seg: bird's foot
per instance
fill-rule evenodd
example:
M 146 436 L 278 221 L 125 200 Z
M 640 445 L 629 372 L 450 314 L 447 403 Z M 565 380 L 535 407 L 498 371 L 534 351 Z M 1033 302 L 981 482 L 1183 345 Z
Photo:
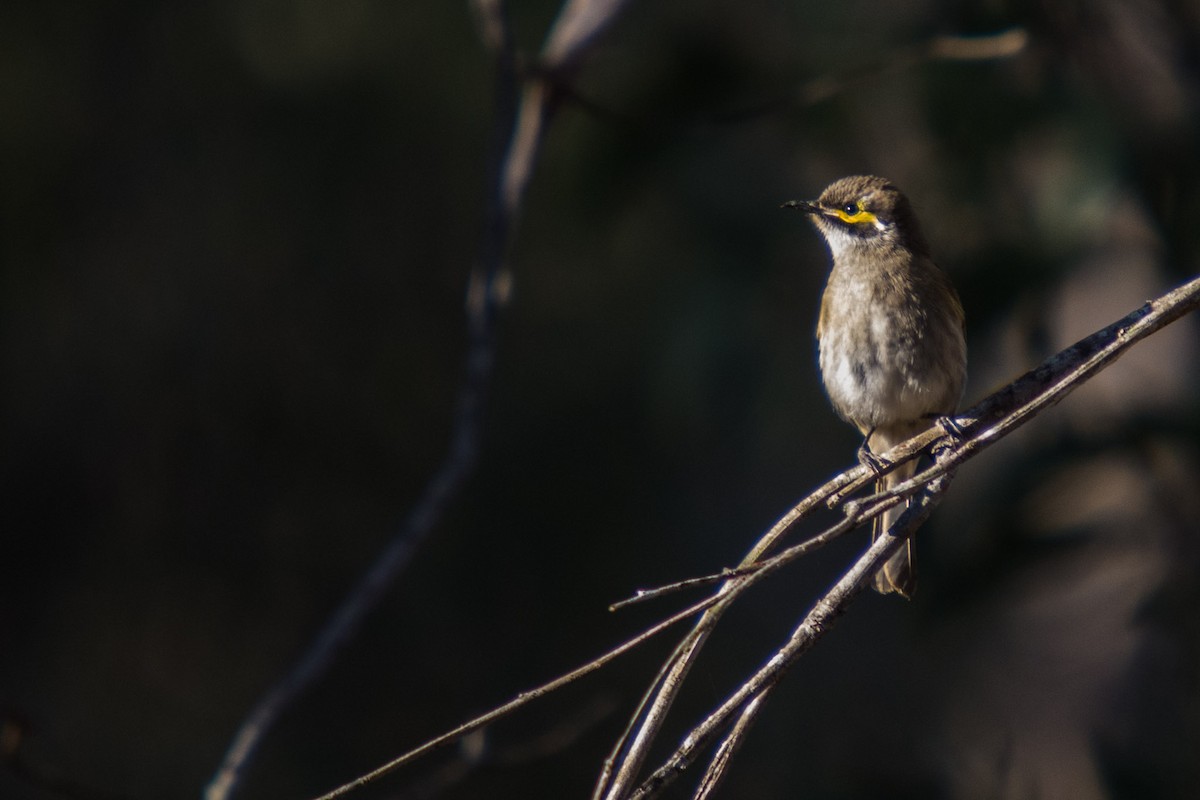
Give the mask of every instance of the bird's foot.
M 965 438 L 965 432 L 962 426 L 957 422 L 952 415 L 932 415 L 935 424 L 952 439 L 959 441 Z
M 931 414 L 934 424 L 945 434 L 948 440 L 935 445 L 931 452 L 936 457 L 943 451 L 960 443 L 965 439 L 966 435 L 964 428 L 950 415 Z
M 892 465 L 892 461 L 872 452 L 865 441 L 857 450 L 857 456 L 859 463 L 876 475 L 879 475 Z

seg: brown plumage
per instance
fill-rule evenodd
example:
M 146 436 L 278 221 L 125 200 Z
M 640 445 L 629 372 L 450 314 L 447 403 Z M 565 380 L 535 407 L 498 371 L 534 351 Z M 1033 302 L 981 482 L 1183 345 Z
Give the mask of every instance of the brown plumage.
M 835 411 L 865 434 L 864 449 L 880 454 L 931 426 L 936 417 L 953 413 L 960 399 L 967 374 L 963 308 L 951 283 L 933 259 L 907 198 L 887 180 L 872 176 L 853 176 L 832 183 L 815 202 L 794 201 L 785 205 L 806 211 L 824 237 L 833 255 L 833 266 L 823 294 L 817 330 L 821 376 Z M 882 593 L 896 592 L 910 598 L 917 583 L 912 538 L 906 547 L 884 565 L 876 577 L 875 588 Z M 912 476 L 917 468 L 915 459 L 880 479 L 879 489 L 889 488 Z M 904 510 L 901 504 L 875 520 L 874 536 L 889 528 Z

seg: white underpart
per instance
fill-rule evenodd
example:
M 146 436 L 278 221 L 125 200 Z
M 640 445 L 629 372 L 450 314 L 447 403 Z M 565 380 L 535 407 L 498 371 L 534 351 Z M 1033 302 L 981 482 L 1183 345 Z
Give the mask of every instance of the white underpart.
M 848 232 L 838 224 L 826 223 L 822 229 L 835 260 L 838 260 L 841 256 L 857 246 L 862 246 L 859 237 Z M 876 226 L 882 225 L 877 221 Z

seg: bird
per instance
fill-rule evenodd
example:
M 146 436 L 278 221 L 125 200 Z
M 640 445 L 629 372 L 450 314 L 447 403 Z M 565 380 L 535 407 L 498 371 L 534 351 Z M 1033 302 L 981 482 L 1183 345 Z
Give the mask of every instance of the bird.
M 822 235 L 832 255 L 832 266 L 823 292 L 816 331 L 822 384 L 837 415 L 858 428 L 864 439 L 859 452 L 861 461 L 878 469 L 882 463 L 878 455 L 942 421 L 947 426 L 960 401 L 966 380 L 967 360 L 964 308 L 948 276 L 936 265 L 908 198 L 890 181 L 877 176 L 861 175 L 837 179 L 813 201 L 787 201 L 782 207 L 804 211 Z M 912 598 L 917 582 L 914 539 L 910 539 L 874 576 L 875 591 Z M 876 481 L 877 490 L 889 489 L 915 474 L 917 462 L 914 458 Z M 903 512 L 903 503 L 874 518 L 873 540 L 884 534 Z

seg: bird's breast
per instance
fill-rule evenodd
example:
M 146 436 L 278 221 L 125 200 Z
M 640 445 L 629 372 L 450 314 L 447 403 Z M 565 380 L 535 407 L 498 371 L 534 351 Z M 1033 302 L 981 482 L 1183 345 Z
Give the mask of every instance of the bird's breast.
M 936 298 L 923 297 L 909 276 L 886 271 L 842 270 L 835 268 L 824 293 L 818 330 L 820 367 L 825 388 L 837 413 L 863 430 L 896 422 L 917 420 L 929 414 L 952 412 L 962 389 L 962 370 L 954 365 L 965 360 L 965 346 L 962 342 L 961 326 L 948 319 Z

